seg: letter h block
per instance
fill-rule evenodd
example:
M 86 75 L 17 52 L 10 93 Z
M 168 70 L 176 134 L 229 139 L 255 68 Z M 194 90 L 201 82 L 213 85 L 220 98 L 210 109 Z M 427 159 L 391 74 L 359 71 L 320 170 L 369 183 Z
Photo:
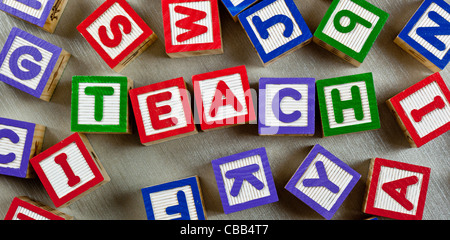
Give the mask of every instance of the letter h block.
M 260 148 L 236 154 L 211 161 L 218 188 L 223 207 L 224 213 L 227 214 L 267 204 L 279 201 L 275 186 L 267 155 L 265 148 Z
M 258 3 L 238 15 L 241 24 L 257 52 L 264 66 L 267 66 L 282 57 L 310 43 L 313 36 L 293 0 L 267 0 Z
M 11 31 L 7 40 L 0 54 L 0 81 L 10 85 L 31 95 L 46 101 L 50 100 L 67 64 L 71 55 L 63 49 L 34 36 L 18 28 L 14 27 Z
M 150 28 L 125 0 L 107 0 L 81 23 L 77 27 L 77 29 L 100 56 L 114 71 L 119 72 L 122 70 L 142 53 L 157 39 L 156 35 Z
M 4 220 L 73 220 L 73 217 L 50 207 L 42 203 L 25 196 L 20 196 L 14 198 Z
M 450 48 L 450 6 L 445 0 L 425 0 L 396 38 L 394 42 L 403 49 L 432 71 L 437 72 L 443 70 L 450 61 L 450 56 L 449 52 Z
M 59 22 L 67 4 L 69 0 L 4 0 L 0 2 L 0 10 L 1 10 L 11 15 L 19 18 L 39 27 L 48 32 L 54 33 L 56 27 Z
M 0 174 L 5 175 L 23 178 L 30 178 L 35 177 L 35 173 L 30 163 L 30 159 L 39 154 L 42 148 L 45 131 L 45 126 L 27 122 L 4 118 L 0 118 Z
M 80 133 L 75 133 L 30 160 L 31 163 L 39 178 L 50 197 L 56 207 L 66 207 L 111 180 L 96 155 L 86 136 Z
M 215 54 L 223 54 L 220 20 L 217 0 L 162 0 L 162 7 L 164 27 L 166 52 L 169 57 L 175 58 Z
M 378 158 L 373 158 L 371 162 L 367 181 L 366 190 L 362 211 L 367 214 L 392 218 L 402 220 L 421 220 L 423 215 L 431 169 L 426 167 L 400 162 Z
M 314 35 L 313 41 L 322 47 L 355 66 L 359 67 L 366 57 L 387 20 L 389 16 L 389 14 L 371 4 L 364 0 L 337 0 L 332 2 L 324 17 L 320 23 Z
M 187 178 L 141 189 L 148 220 L 206 220 L 206 212 L 203 203 L 202 195 L 198 176 Z
M 141 143 L 146 146 L 163 142 L 178 138 L 196 134 L 197 132 L 193 119 L 191 107 L 185 83 L 182 77 L 133 89 L 129 93 L 139 134 Z
M 338 209 L 359 180 L 361 175 L 320 145 L 316 144 L 294 174 L 285 187 L 286 189 L 313 209 L 328 220 L 332 218 Z
M 386 102 L 412 147 L 420 147 L 450 130 L 450 91 L 438 71 L 437 72 L 410 87 L 388 100 Z
M 132 129 L 130 125 L 130 121 L 129 114 L 131 106 L 129 106 L 128 93 L 133 86 L 132 80 L 126 77 L 114 76 L 74 76 L 72 82 L 71 129 L 72 132 L 92 133 L 120 133 L 127 134 L 131 133 Z
M 323 134 L 324 137 L 370 130 L 380 129 L 380 121 L 372 73 L 360 74 L 316 81 L 317 92 L 321 118 Z

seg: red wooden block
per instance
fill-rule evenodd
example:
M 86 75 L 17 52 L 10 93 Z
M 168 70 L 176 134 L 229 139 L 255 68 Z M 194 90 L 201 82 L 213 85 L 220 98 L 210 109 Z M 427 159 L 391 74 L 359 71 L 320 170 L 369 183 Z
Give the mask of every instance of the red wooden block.
M 141 142 L 144 146 L 158 143 L 185 136 L 196 134 L 197 132 L 193 119 L 187 90 L 183 78 L 182 77 L 133 89 L 129 93 Z
M 366 194 L 363 206 L 363 212 L 369 214 L 403 220 L 421 220 L 423 214 L 428 186 L 431 169 L 426 167 L 378 158 L 372 159 L 367 184 Z
M 174 58 L 223 53 L 221 30 L 217 0 L 162 0 L 162 8 L 166 50 L 167 55 Z
M 22 196 L 14 198 L 4 220 L 72 220 L 73 217 L 59 211 L 37 201 L 31 199 L 25 196 Z
M 31 163 L 38 176 L 56 207 L 65 207 L 104 184 L 111 180 L 102 165 L 99 161 L 87 138 L 83 134 L 75 133 L 30 160 Z
M 197 109 L 200 118 L 201 130 L 207 130 L 216 129 L 220 127 L 233 126 L 237 124 L 241 124 L 250 122 L 256 119 L 246 68 L 244 65 L 235 67 L 192 76 L 192 78 Z
M 124 69 L 127 65 L 144 51 L 157 39 L 156 35 L 150 28 L 125 0 L 107 0 L 80 24 L 77 27 L 78 30 L 95 50 L 114 71 L 119 72 Z
M 387 105 L 392 111 L 398 123 L 401 127 L 408 139 L 412 147 L 419 147 L 425 144 L 450 130 L 450 91 L 439 73 L 435 73 L 412 86 L 387 101 Z

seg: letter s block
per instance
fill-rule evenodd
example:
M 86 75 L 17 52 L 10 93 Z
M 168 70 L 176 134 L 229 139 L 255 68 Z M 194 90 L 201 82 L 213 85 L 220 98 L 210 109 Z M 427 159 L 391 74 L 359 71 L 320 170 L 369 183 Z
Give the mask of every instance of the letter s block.
M 79 133 L 75 133 L 30 160 L 30 161 L 39 178 L 54 204 L 57 208 L 67 206 L 111 180 L 96 155 L 85 135 Z
M 119 72 L 123 70 L 127 65 L 135 59 L 143 52 L 157 39 L 156 35 L 135 11 L 131 7 L 125 0 L 107 0 L 87 18 L 77 26 L 77 29 L 94 49 L 102 58 L 114 71 Z
M 330 51 L 341 58 L 357 67 L 362 63 L 370 50 L 388 18 L 389 14 L 369 3 L 364 0 L 338 0 L 332 2 L 330 7 L 318 27 L 314 35 L 313 41 L 322 47 Z
M 393 97 L 386 102 L 391 111 L 399 124 L 412 147 L 420 147 L 450 130 L 450 91 L 439 73 L 437 72 L 417 83 Z
M 20 196 L 14 198 L 4 220 L 73 220 L 73 217 L 50 207 L 42 203 L 29 198 L 25 196 Z
M 14 27 L 11 31 L 9 36 L 0 54 L 0 80 L 16 88 L 43 100 L 50 101 L 54 91 L 62 75 L 71 55 L 59 47 L 56 46 L 34 36 L 18 28 Z

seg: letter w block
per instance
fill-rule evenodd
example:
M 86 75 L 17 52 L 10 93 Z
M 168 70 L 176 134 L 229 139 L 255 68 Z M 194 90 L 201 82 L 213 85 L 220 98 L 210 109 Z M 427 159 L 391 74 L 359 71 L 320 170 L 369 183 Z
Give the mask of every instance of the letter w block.
M 176 58 L 193 56 L 217 54 L 223 53 L 221 30 L 217 0 L 162 0 L 162 7 L 164 27 L 166 51 L 169 57 Z

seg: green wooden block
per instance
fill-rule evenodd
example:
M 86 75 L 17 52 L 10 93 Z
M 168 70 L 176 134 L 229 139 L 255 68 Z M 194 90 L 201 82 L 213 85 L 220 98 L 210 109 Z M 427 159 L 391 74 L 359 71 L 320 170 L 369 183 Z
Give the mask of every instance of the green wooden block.
M 369 3 L 364 0 L 334 0 L 325 15 L 314 34 L 313 41 L 319 45 L 345 60 L 358 67 L 364 60 L 387 20 L 389 14 Z
M 380 129 L 380 122 L 376 97 L 372 73 L 360 74 L 316 81 L 317 93 L 320 111 L 324 137 L 376 129 Z
M 133 86 L 133 82 L 126 77 L 114 76 L 74 76 L 72 80 L 72 94 L 71 117 L 71 131 L 75 132 L 90 133 L 122 133 L 124 134 L 131 133 L 131 128 L 129 118 L 129 114 L 130 108 L 128 98 L 128 92 Z

